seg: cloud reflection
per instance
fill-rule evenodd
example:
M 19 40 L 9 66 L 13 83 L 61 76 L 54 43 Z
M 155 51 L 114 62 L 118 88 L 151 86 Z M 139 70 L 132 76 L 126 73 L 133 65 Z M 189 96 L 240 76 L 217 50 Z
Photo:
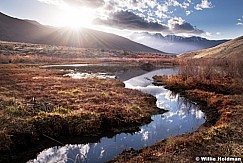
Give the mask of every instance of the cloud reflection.
M 153 121 L 149 124 L 140 127 L 140 131 L 133 134 L 128 134 L 124 133 L 118 134 L 111 138 L 104 137 L 100 139 L 100 141 L 96 143 L 92 143 L 75 145 L 68 145 L 61 147 L 55 147 L 47 149 L 41 152 L 33 162 L 74 162 L 77 155 L 80 156 L 81 161 L 94 162 L 96 163 L 103 162 L 110 160 L 120 153 L 125 149 L 129 149 L 131 148 L 138 149 L 155 144 L 156 142 L 164 139 L 174 135 L 182 134 L 195 131 L 199 126 L 205 122 L 204 116 L 203 112 L 199 110 L 197 106 L 187 101 L 183 98 L 178 95 L 174 95 L 163 87 L 159 87 L 152 85 L 152 81 L 147 79 L 155 75 L 162 75 L 171 71 L 171 69 L 164 69 L 151 72 L 131 79 L 125 82 L 126 86 L 127 87 L 135 89 L 141 89 L 143 92 L 151 94 L 157 98 L 157 106 L 160 108 L 164 108 L 170 111 L 162 115 L 155 115 L 151 117 Z

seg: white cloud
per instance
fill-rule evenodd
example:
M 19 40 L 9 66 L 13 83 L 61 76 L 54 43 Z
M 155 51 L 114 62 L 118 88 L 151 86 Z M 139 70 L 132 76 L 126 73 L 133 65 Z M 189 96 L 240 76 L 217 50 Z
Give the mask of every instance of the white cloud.
M 186 2 L 185 0 L 183 3 L 180 3 L 176 0 L 168 0 L 164 3 L 168 6 L 180 7 L 186 9 L 190 6 L 191 2 L 191 1 Z
M 243 16 L 240 18 L 236 20 L 238 21 L 236 25 L 241 26 L 243 26 Z
M 48 4 L 59 5 L 61 2 L 61 0 L 39 0 L 37 1 L 43 2 Z
M 181 25 L 186 21 L 184 20 L 180 17 L 175 17 L 173 18 L 169 20 L 168 19 L 168 24 L 169 28 L 174 28 L 174 27 L 176 24 Z
M 214 6 L 213 7 L 212 3 L 207 0 L 202 0 L 200 4 L 197 4 L 194 8 L 197 10 L 201 10 L 209 8 L 213 8 Z
M 221 35 L 221 33 L 220 32 L 216 32 L 216 35 Z
M 169 10 L 167 5 L 158 5 L 157 9 L 160 11 L 165 13 L 169 11 L 167 10 Z
M 204 31 L 202 30 L 197 29 L 195 26 L 193 26 L 180 17 L 175 17 L 168 20 L 168 25 L 169 29 L 175 33 L 179 33 L 196 34 L 196 35 L 204 33 Z
M 174 0 L 169 0 L 165 3 L 169 6 L 173 6 L 176 7 L 176 6 L 180 6 L 180 3 L 178 1 Z
M 169 17 L 168 16 L 162 12 L 161 12 L 158 10 L 156 10 L 155 13 L 157 17 L 161 19 L 165 19 Z
M 185 2 L 184 1 L 181 5 L 182 8 L 187 9 L 190 5 L 190 3 Z
M 181 33 L 196 35 L 204 33 L 204 31 L 198 29 L 194 26 L 184 20 L 180 17 L 174 17 L 177 10 L 183 10 L 187 16 L 193 13 L 191 9 L 194 1 L 190 0 L 140 0 L 36 0 L 45 3 L 61 6 L 70 6 L 79 10 L 83 5 L 84 8 L 95 9 L 95 12 L 93 20 L 97 24 L 108 26 L 110 26 L 117 28 L 115 21 L 119 20 L 120 25 L 126 29 L 134 30 L 135 29 L 144 30 L 148 29 L 151 31 L 156 30 L 160 30 L 164 32 Z M 212 8 L 212 3 L 207 0 L 201 0 L 201 4 L 197 4 L 197 8 Z
M 156 1 L 146 0 L 145 1 L 145 2 L 149 7 L 154 8 L 156 5 L 157 7 L 157 2 Z
M 239 22 L 235 25 L 243 26 L 243 23 L 241 22 Z
M 193 12 L 188 10 L 187 9 L 186 14 L 187 16 L 191 14 Z

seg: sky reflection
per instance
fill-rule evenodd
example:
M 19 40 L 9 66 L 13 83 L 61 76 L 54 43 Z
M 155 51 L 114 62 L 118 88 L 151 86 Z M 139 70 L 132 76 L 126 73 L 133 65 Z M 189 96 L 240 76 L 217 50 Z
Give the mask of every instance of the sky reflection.
M 185 100 L 184 98 L 174 94 L 170 91 L 161 86 L 154 86 L 152 83 L 152 77 L 155 75 L 172 74 L 177 72 L 172 69 L 163 69 L 155 71 L 130 79 L 124 82 L 127 88 L 134 89 L 138 89 L 146 93 L 149 93 L 157 98 L 157 107 L 165 109 L 170 111 L 162 115 L 156 115 L 152 116 L 152 122 L 146 125 L 140 127 L 140 131 L 133 134 L 128 134 L 124 133 L 118 134 L 111 138 L 104 137 L 100 139 L 100 141 L 96 143 L 78 144 L 74 145 L 68 144 L 64 146 L 60 147 L 55 147 L 47 149 L 43 151 L 35 159 L 28 162 L 68 162 L 72 163 L 76 161 L 81 162 L 86 162 L 93 163 L 104 162 L 110 160 L 120 153 L 125 149 L 129 149 L 132 148 L 136 149 L 140 149 L 144 147 L 152 145 L 159 141 L 174 135 L 178 135 L 195 131 L 199 126 L 205 122 L 205 120 L 203 112 L 199 110 L 197 106 Z

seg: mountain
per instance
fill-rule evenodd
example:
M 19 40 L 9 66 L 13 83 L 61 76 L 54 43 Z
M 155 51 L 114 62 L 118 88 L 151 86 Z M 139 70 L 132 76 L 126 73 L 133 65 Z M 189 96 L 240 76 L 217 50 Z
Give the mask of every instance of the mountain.
M 139 32 L 135 32 L 128 36 L 128 38 L 134 41 L 145 45 L 159 50 L 168 53 L 180 54 L 186 52 L 203 49 L 215 46 L 225 42 L 229 40 L 208 40 L 204 38 L 198 37 L 192 36 L 194 37 L 183 37 L 174 35 L 170 35 L 164 36 L 159 33 L 152 34 L 152 33 L 145 32 L 137 33 Z
M 48 26 L 42 25 L 35 21 L 31 20 L 23 20 L 11 17 L 4 14 L 0 12 L 0 40 L 5 41 L 20 42 L 33 43 L 54 45 L 71 46 L 83 48 L 109 49 L 116 50 L 128 50 L 135 51 L 148 52 L 161 53 L 161 51 L 154 49 L 138 43 L 132 41 L 126 38 L 112 34 L 85 28 L 80 28 L 80 30 L 72 30 L 68 28 L 59 28 Z
M 231 40 L 217 46 L 210 48 L 202 50 L 185 53 L 178 56 L 179 57 L 184 57 L 201 58 L 242 58 L 243 56 L 243 36 L 240 37 L 232 40 Z

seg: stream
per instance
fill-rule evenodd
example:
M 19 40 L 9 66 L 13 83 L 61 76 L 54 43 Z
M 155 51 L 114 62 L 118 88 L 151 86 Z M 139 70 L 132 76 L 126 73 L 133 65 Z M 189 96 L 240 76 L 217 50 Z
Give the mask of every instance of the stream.
M 138 150 L 144 147 L 153 145 L 157 142 L 172 136 L 179 135 L 186 133 L 190 133 L 198 129 L 205 121 L 205 117 L 203 112 L 199 110 L 199 106 L 188 101 L 184 98 L 166 89 L 162 86 L 156 86 L 152 84 L 152 77 L 155 75 L 169 75 L 177 73 L 177 71 L 171 68 L 152 71 L 132 78 L 124 81 L 126 88 L 133 89 L 137 89 L 141 91 L 155 96 L 157 100 L 157 107 L 168 110 L 165 114 L 152 115 L 152 122 L 146 125 L 140 127 L 139 131 L 132 134 L 126 133 L 120 133 L 110 138 L 108 137 L 102 137 L 97 143 L 73 144 L 67 144 L 63 146 L 56 146 L 46 149 L 39 153 L 35 159 L 28 161 L 29 162 L 66 162 L 71 163 L 78 162 L 99 163 L 109 161 L 119 154 L 124 150 L 128 150 L 132 148 Z

